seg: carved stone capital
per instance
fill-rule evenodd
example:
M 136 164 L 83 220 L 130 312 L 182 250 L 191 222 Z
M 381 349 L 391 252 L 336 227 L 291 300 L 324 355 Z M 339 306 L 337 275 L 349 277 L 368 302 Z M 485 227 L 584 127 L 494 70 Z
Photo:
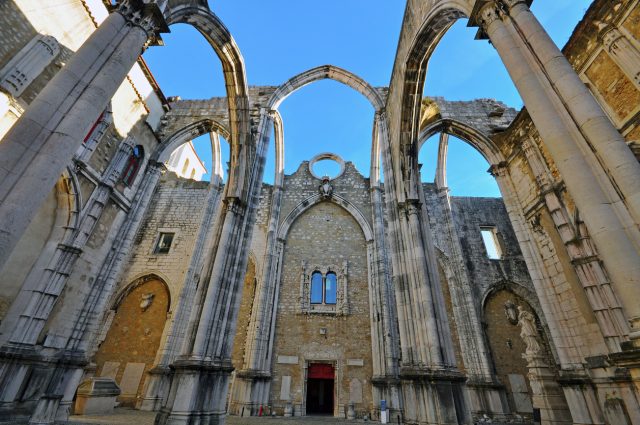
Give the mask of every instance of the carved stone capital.
M 130 26 L 138 26 L 146 32 L 149 40 L 146 46 L 162 44 L 160 34 L 169 32 L 168 26 L 160 9 L 156 3 L 146 3 L 141 0 L 122 0 L 113 11 L 123 16 Z
M 501 18 L 501 13 L 497 3 L 493 0 L 478 0 L 470 17 L 470 25 L 480 27 L 480 32 L 485 33 L 482 37 L 476 37 L 479 38 L 485 38 L 487 30 L 492 23 Z

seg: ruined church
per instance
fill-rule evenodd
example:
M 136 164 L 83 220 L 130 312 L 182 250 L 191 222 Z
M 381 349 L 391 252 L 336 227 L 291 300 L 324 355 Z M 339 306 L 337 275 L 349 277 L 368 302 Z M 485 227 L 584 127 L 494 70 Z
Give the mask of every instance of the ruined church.
M 117 405 L 154 413 L 156 425 L 223 425 L 228 417 L 267 415 L 304 418 L 313 415 L 417 425 L 492 423 L 611 425 L 640 425 L 640 0 L 594 0 L 564 47 L 555 45 L 531 9 L 531 0 L 407 0 L 389 86 L 375 87 L 350 71 L 328 63 L 265 87 L 249 81 L 241 48 L 207 0 L 1 0 L 0 5 L 0 424 L 65 424 L 71 415 L 115 412 Z M 300 163 L 293 174 L 284 174 L 285 124 L 277 108 L 298 89 L 323 79 L 338 81 L 361 94 L 373 107 L 370 169 L 364 174 L 349 159 L 327 151 Z M 490 41 L 525 104 L 519 111 L 493 99 L 462 101 L 422 96 L 429 60 L 445 33 L 458 19 L 477 29 L 477 39 Z M 167 99 L 141 55 L 150 46 L 158 46 L 174 24 L 189 24 L 203 35 L 222 64 L 227 96 L 200 100 Z M 448 137 L 463 139 L 486 158 L 502 198 L 452 196 L 446 183 Z M 423 143 L 439 136 L 435 182 L 425 182 L 417 156 Z M 207 171 L 191 140 L 209 134 L 211 143 L 210 181 L 200 181 Z M 265 183 L 265 162 L 269 151 L 275 151 L 275 175 Z M 318 162 L 335 162 L 335 175 L 318 174 Z M 229 161 L 223 161 L 221 143 L 229 142 Z

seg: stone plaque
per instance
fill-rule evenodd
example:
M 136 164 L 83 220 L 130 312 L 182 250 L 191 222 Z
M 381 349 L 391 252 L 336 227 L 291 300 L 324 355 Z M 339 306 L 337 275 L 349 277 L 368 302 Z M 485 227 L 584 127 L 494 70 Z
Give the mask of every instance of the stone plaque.
M 282 400 L 289 401 L 290 399 L 291 376 L 283 376 L 282 379 L 280 396 L 280 400 Z
M 357 378 L 353 378 L 350 382 L 349 389 L 350 387 L 350 402 L 357 403 L 362 403 L 363 394 L 362 385 L 360 381 Z
M 296 356 L 288 356 L 278 355 L 277 359 L 277 363 L 280 364 L 298 364 L 300 359 Z
M 515 406 L 517 412 L 528 413 L 533 413 L 533 407 L 524 376 L 519 374 L 509 374 L 508 377 Z
M 362 359 L 347 359 L 347 366 L 364 366 L 364 360 Z
M 106 377 L 111 378 L 115 380 L 120 364 L 120 362 L 107 361 L 104 364 L 101 371 L 100 377 Z
M 121 396 L 127 397 L 128 396 L 136 396 L 138 388 L 144 371 L 145 365 L 144 363 L 127 363 L 120 382 Z

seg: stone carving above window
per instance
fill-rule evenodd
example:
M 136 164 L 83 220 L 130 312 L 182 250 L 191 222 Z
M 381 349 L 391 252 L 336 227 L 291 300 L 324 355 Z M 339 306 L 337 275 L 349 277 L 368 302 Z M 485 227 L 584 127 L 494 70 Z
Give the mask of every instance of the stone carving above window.
M 345 315 L 349 314 L 348 287 L 348 261 L 343 261 L 342 266 L 313 263 L 304 261 L 302 263 L 300 294 L 300 313 L 305 314 L 322 314 Z M 320 293 L 318 289 L 319 284 L 322 292 Z M 315 278 L 313 285 L 311 280 Z M 312 295 L 312 285 L 314 290 Z

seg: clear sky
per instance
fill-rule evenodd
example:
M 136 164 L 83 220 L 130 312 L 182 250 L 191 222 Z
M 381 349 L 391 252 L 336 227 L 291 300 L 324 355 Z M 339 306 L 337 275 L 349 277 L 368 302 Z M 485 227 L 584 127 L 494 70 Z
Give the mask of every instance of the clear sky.
M 387 86 L 390 80 L 405 4 L 398 0 L 327 0 L 321 3 L 281 0 L 247 0 L 243 1 L 219 0 L 210 2 L 211 8 L 230 30 L 244 58 L 249 85 L 279 85 L 298 73 L 323 64 L 333 64 L 355 73 L 374 86 Z M 287 98 L 279 108 L 283 118 L 285 137 L 285 172 L 293 173 L 302 161 L 326 151 L 333 152 L 354 163 L 360 172 L 368 177 L 373 118 L 373 108 L 363 96 L 349 88 L 331 80 L 324 80 L 302 88 Z M 494 49 L 487 41 L 474 41 L 475 29 L 466 27 L 466 19 L 454 25 L 444 37 L 430 61 L 424 95 L 445 97 L 451 100 L 466 100 L 476 98 L 494 98 L 520 109 L 522 103 Z M 197 31 L 186 25 L 173 25 L 170 34 L 164 35 L 165 47 L 151 47 L 144 56 L 166 96 L 180 95 L 183 99 L 198 99 L 225 95 L 221 66 L 216 54 Z M 450 141 L 448 164 L 449 185 L 453 194 L 461 196 L 500 196 L 495 182 L 487 172 L 488 164 L 475 150 L 456 138 Z M 562 47 L 592 1 L 588 0 L 535 0 L 532 9 L 558 45 Z M 429 141 L 420 153 L 423 181 L 433 181 L 437 143 Z M 196 148 L 209 170 L 212 163 L 206 136 L 195 140 Z M 273 182 L 273 156 L 271 152 L 265 172 L 265 181 Z

